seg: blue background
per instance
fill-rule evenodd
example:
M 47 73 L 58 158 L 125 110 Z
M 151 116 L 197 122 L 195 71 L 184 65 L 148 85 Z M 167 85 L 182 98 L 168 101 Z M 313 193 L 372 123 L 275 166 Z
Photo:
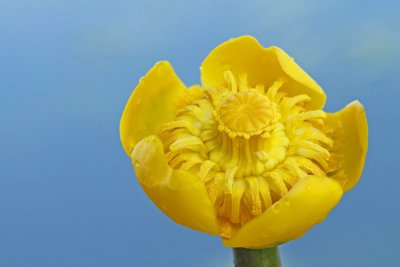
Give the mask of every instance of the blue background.
M 169 60 L 184 82 L 189 85 L 199 82 L 199 66 L 205 56 L 216 46 L 232 37 L 247 34 L 255 36 L 264 46 L 277 45 L 287 51 L 325 90 L 328 96 L 326 111 L 336 111 L 357 98 L 365 105 L 369 122 L 369 152 L 363 176 L 357 187 L 346 195 L 323 224 L 317 225 L 302 238 L 283 245 L 281 250 L 284 266 L 399 266 L 400 207 L 399 121 L 400 1 L 330 0 L 323 1 L 301 0 L 275 1 L 165 1 L 41 0 L 0 0 L 0 266 L 70 266 L 196 266 L 232 267 L 231 250 L 222 246 L 218 237 L 205 235 L 177 225 L 160 212 L 144 194 L 135 178 L 131 164 L 120 145 L 118 129 L 120 116 L 128 98 L 139 79 L 158 60 Z

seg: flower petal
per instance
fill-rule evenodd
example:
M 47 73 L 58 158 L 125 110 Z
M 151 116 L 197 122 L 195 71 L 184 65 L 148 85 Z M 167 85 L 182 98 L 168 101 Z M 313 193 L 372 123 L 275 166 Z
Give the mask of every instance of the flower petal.
M 339 183 L 332 179 L 326 177 L 316 176 L 308 176 L 296 184 L 286 196 L 272 206 L 261 215 L 248 222 L 230 239 L 223 239 L 224 245 L 232 247 L 261 248 L 274 246 L 302 236 L 308 230 L 314 225 L 323 221 L 331 209 L 335 207 L 342 195 L 343 191 Z
M 310 96 L 312 100 L 308 103 L 310 109 L 321 109 L 324 105 L 326 99 L 326 95 L 319 85 L 305 72 L 296 64 L 294 60 L 278 47 L 263 48 L 256 39 L 250 36 L 242 36 L 230 40 L 216 47 L 206 58 L 203 62 L 201 68 L 201 78 L 204 86 L 222 86 L 225 84 L 224 75 L 224 71 L 231 70 L 236 77 L 242 73 L 247 73 L 249 85 L 254 86 L 258 84 L 262 84 L 267 88 L 273 84 L 277 79 L 282 78 L 286 80 L 281 90 L 285 91 L 290 95 L 306 94 Z
M 178 223 L 199 231 L 217 235 L 218 229 L 215 212 L 203 183 L 194 175 L 186 171 L 173 169 L 168 166 L 164 156 L 163 144 L 156 136 L 152 135 L 143 139 L 136 145 L 132 154 L 132 159 L 137 177 L 141 185 L 148 196 L 157 206 L 173 220 Z
M 358 101 L 354 101 L 341 110 L 333 114 L 327 114 L 326 123 L 328 127 L 335 129 L 339 129 L 338 139 L 334 141 L 339 143 L 340 147 L 337 152 L 341 158 L 342 168 L 344 175 L 339 175 L 335 178 L 343 185 L 344 191 L 348 191 L 354 187 L 360 179 L 364 165 L 368 148 L 368 125 L 365 110 L 362 104 Z
M 154 67 L 142 78 L 130 97 L 125 107 L 120 123 L 120 136 L 125 152 L 129 155 L 136 144 L 144 137 L 155 133 L 157 125 L 173 119 L 175 115 L 173 106 L 176 99 L 180 97 L 185 91 L 185 86 L 176 75 L 171 65 L 167 61 L 156 63 Z

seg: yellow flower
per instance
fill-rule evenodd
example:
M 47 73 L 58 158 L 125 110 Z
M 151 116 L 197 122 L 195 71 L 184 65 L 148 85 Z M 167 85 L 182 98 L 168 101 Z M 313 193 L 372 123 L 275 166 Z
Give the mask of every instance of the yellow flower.
M 196 85 L 187 88 L 179 79 L 168 62 L 159 62 L 143 77 L 131 96 L 122 115 L 120 127 L 121 141 L 126 152 L 132 160 L 137 177 L 145 192 L 160 209 L 176 222 L 196 230 L 221 236 L 225 246 L 253 248 L 270 247 L 300 237 L 316 223 L 320 223 L 335 206 L 345 192 L 353 188 L 360 178 L 366 156 L 368 140 L 367 120 L 363 106 L 357 101 L 351 103 L 337 113 L 329 113 L 322 111 L 326 98 L 324 91 L 283 51 L 276 47 L 264 48 L 251 36 L 242 36 L 228 41 L 215 48 L 204 61 L 201 67 L 202 86 Z

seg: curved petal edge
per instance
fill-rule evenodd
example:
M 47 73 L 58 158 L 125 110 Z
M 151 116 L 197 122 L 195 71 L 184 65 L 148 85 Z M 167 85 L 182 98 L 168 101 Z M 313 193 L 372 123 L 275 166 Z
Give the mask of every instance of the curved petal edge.
M 359 101 L 354 101 L 336 113 L 327 114 L 326 123 L 330 127 L 335 131 L 336 128 L 339 131 L 335 141 L 339 143 L 340 147 L 337 152 L 341 158 L 341 163 L 344 174 L 333 177 L 341 183 L 345 191 L 351 190 L 358 182 L 361 176 L 365 161 L 368 148 L 368 124 L 364 107 Z
M 144 137 L 155 133 L 156 128 L 159 124 L 173 119 L 175 115 L 174 104 L 176 100 L 185 92 L 186 87 L 177 76 L 168 61 L 162 61 L 157 63 L 150 69 L 146 75 L 141 78 L 139 83 L 131 95 L 126 105 L 121 118 L 120 125 L 120 136 L 121 142 L 126 153 L 130 156 L 131 151 L 140 140 Z
M 246 224 L 230 239 L 223 239 L 224 246 L 232 247 L 259 248 L 272 247 L 300 237 L 306 233 L 312 226 L 323 221 L 327 215 L 337 204 L 342 196 L 343 191 L 339 183 L 332 179 L 326 177 L 316 176 L 308 176 L 296 184 L 287 195 L 277 202 L 262 214 Z
M 288 55 L 281 49 L 275 46 L 264 48 L 254 37 L 248 36 L 241 36 L 230 40 L 220 45 L 210 52 L 201 65 L 201 79 L 204 86 L 223 86 L 225 82 L 224 77 L 224 71 L 229 70 L 236 76 L 242 73 L 246 73 L 250 85 L 255 86 L 258 84 L 262 84 L 267 88 L 273 84 L 277 79 L 283 79 L 286 81 L 281 90 L 286 91 L 289 95 L 306 94 L 310 96 L 311 100 L 307 105 L 312 109 L 320 109 L 324 106 L 326 99 L 326 95 L 320 86 Z
M 152 135 L 141 140 L 135 147 L 132 153 L 132 160 L 138 180 L 148 196 L 156 205 L 161 210 L 177 223 L 181 224 L 196 230 L 215 235 L 219 233 L 215 212 L 203 183 L 194 175 L 186 171 L 173 169 L 168 166 L 164 156 L 164 151 L 162 143 L 156 136 Z

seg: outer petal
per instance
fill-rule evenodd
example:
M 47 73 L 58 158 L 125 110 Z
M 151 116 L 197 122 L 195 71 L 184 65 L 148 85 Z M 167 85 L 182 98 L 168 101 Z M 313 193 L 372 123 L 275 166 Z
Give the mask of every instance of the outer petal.
M 202 64 L 201 69 L 201 78 L 204 86 L 220 86 L 225 84 L 223 71 L 227 70 L 231 70 L 235 76 L 241 73 L 247 73 L 249 84 L 253 86 L 259 84 L 263 84 L 267 88 L 273 84 L 278 78 L 283 78 L 287 80 L 281 90 L 286 91 L 289 95 L 306 94 L 310 96 L 312 100 L 309 104 L 309 108 L 320 109 L 324 106 L 326 96 L 324 92 L 318 84 L 296 64 L 294 60 L 278 47 L 263 48 L 256 39 L 250 36 L 243 36 L 232 39 L 216 47 L 207 57 Z
M 167 164 L 164 155 L 163 146 L 160 140 L 155 136 L 150 136 L 145 138 L 136 145 L 132 154 L 132 159 L 137 177 L 144 190 L 151 200 L 165 213 L 176 222 L 196 230 L 217 235 L 218 229 L 215 212 L 203 183 L 196 177 L 187 171 L 171 169 Z
M 326 120 L 327 125 L 333 128 L 339 130 L 338 139 L 333 141 L 339 142 L 340 147 L 338 151 L 337 151 L 341 157 L 342 170 L 344 171 L 344 176 L 340 176 L 337 178 L 341 183 L 345 191 L 352 189 L 357 183 L 360 178 L 364 165 L 368 147 L 368 125 L 365 110 L 361 103 L 357 101 L 354 101 L 338 112 L 332 114 L 328 114 Z
M 261 215 L 252 220 L 246 224 L 230 239 L 223 239 L 224 245 L 234 247 L 259 248 L 274 246 L 278 244 L 283 243 L 301 236 L 314 225 L 323 221 L 331 209 L 335 207 L 342 195 L 343 191 L 339 183 L 332 179 L 326 177 L 312 176 L 308 176 L 296 184 L 288 194 Z
M 174 101 L 184 93 L 186 87 L 175 74 L 171 65 L 167 61 L 156 63 L 154 67 L 142 78 L 130 97 L 122 115 L 120 123 L 120 136 L 125 152 L 129 155 L 136 144 L 144 137 L 155 133 L 156 127 L 161 123 L 174 119 Z

